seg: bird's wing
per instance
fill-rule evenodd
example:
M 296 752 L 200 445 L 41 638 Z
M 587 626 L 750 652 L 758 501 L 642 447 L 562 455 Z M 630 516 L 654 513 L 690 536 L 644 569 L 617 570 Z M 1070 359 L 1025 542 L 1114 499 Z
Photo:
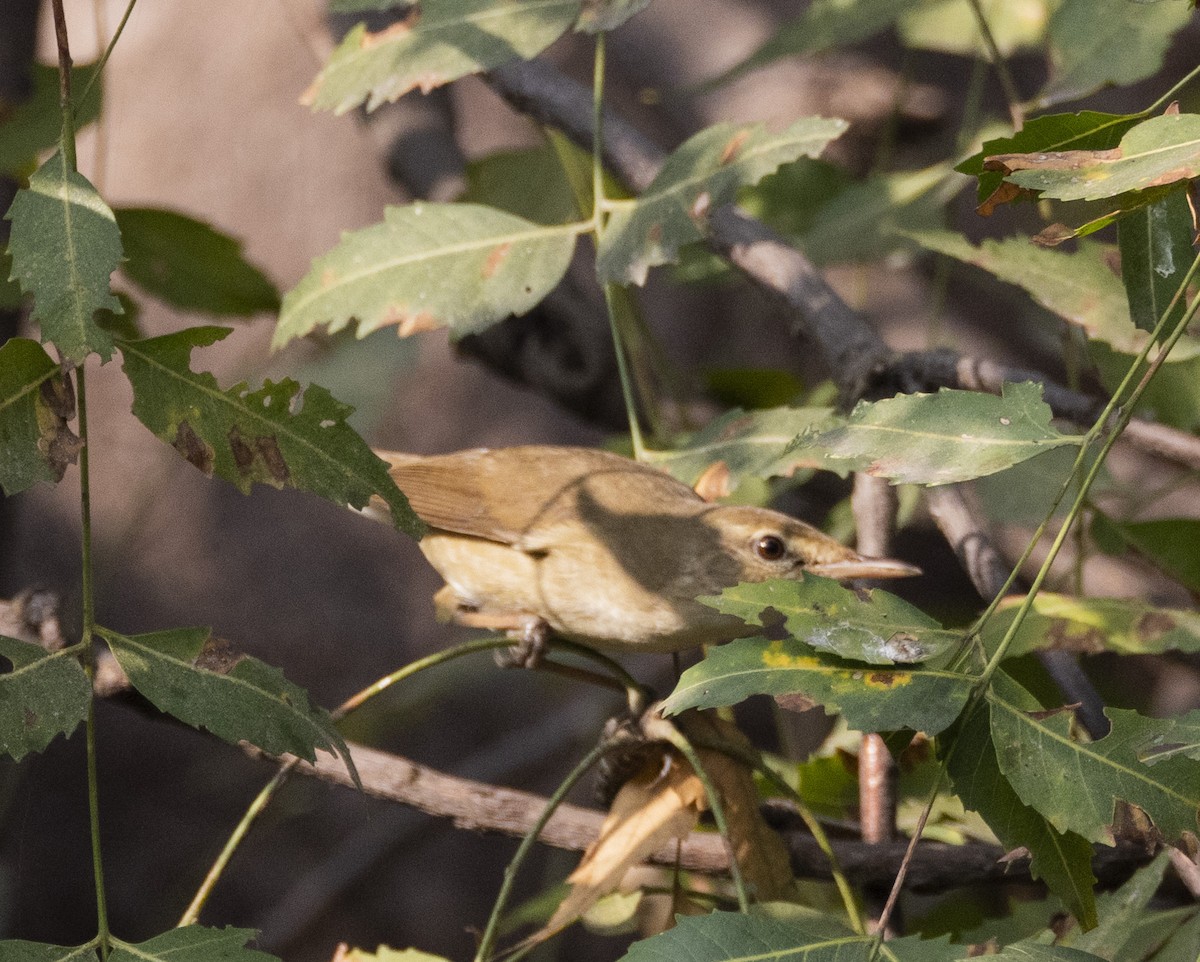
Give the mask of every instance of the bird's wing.
M 385 452 L 375 452 L 391 465 L 391 475 L 420 518 L 430 527 L 536 550 L 544 547 L 538 534 L 566 534 L 560 526 L 570 527 L 575 513 L 572 507 L 581 480 L 604 474 L 614 475 L 615 491 L 631 483 L 640 488 L 649 484 L 676 498 L 696 498 L 689 488 L 654 468 L 596 449 L 544 446 L 525 446 L 499 449 L 475 449 L 445 455 L 423 456 Z

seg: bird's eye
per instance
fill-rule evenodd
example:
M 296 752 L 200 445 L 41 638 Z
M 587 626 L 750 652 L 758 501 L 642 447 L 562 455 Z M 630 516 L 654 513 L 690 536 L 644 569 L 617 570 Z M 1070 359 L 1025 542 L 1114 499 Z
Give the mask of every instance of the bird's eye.
M 758 557 L 766 561 L 779 561 L 786 555 L 786 545 L 782 538 L 775 535 L 768 534 L 757 537 L 754 541 L 752 546 L 755 553 Z

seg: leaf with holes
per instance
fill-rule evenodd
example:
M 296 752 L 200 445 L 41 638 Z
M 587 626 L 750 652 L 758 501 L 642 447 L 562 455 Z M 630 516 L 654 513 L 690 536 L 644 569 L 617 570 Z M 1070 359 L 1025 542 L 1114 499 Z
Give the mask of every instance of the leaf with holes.
M 223 391 L 212 374 L 190 370 L 191 350 L 220 341 L 230 333 L 229 328 L 199 327 L 145 340 L 118 342 L 134 395 L 133 413 L 159 438 L 174 447 L 182 456 L 210 477 L 215 473 L 248 493 L 254 482 L 309 491 L 335 503 L 362 509 L 374 494 L 388 504 L 395 526 L 418 538 L 425 529 L 389 476 L 387 466 L 345 422 L 352 410 L 315 383 L 304 389 L 292 379 L 265 383 L 253 392 L 244 382 Z
M 564 275 L 575 247 L 576 227 L 569 225 L 540 225 L 494 209 L 471 204 L 416 204 L 387 209 L 384 222 L 345 235 L 337 247 L 315 260 L 312 269 L 285 298 L 273 341 L 276 349 L 324 324 L 332 334 L 356 319 L 358 337 L 393 324 L 401 336 L 448 326 L 453 338 L 477 332 L 513 314 L 524 314 L 553 289 Z
M 1062 435 L 1050 426 L 1051 410 L 1041 399 L 1041 387 L 1035 383 L 1004 384 L 1002 397 L 974 392 L 943 389 L 936 394 L 901 395 L 877 402 L 860 402 L 841 425 L 798 436 L 789 453 L 821 459 L 823 468 L 842 473 L 855 469 L 896 482 L 932 485 L 958 482 L 992 474 L 1057 446 L 1080 443 L 1077 437 Z
M 28 187 L 19 191 L 5 217 L 12 222 L 10 245 L 13 277 L 18 280 L 23 291 L 34 296 L 33 319 L 41 323 L 43 340 L 52 341 L 64 356 L 77 364 L 93 352 L 108 361 L 113 351 L 113 337 L 96 323 L 96 311 L 107 310 L 120 315 L 122 308 L 110 288 L 110 277 L 122 258 L 121 236 L 112 212 L 85 177 L 68 169 L 60 151 L 52 155 L 30 178 Z
M 365 102 L 369 111 L 418 87 L 424 93 L 468 74 L 487 70 L 514 59 L 534 57 L 570 28 L 580 13 L 581 0 L 425 0 L 409 9 L 406 17 L 375 33 L 361 23 L 348 33 L 304 95 L 302 103 L 343 114 Z
M 35 341 L 14 337 L 0 347 L 0 489 L 10 495 L 26 489 L 39 481 L 55 482 L 61 479 L 68 463 L 74 463 L 81 442 L 67 426 L 67 421 L 74 417 L 73 393 L 60 368 Z
M 19 760 L 30 751 L 40 752 L 58 735 L 71 733 L 86 718 L 91 696 L 91 686 L 77 656 L 66 652 L 49 653 L 39 646 L 0 635 L 0 657 L 11 663 L 13 670 L 0 675 L 0 752 Z
M 1051 713 L 1028 711 L 1026 691 L 1002 673 L 998 673 L 986 696 L 991 709 L 991 728 L 1000 768 L 1023 802 L 1041 812 L 1059 831 L 1073 831 L 1089 840 L 1110 843 L 1115 801 L 1123 800 L 1142 808 L 1170 844 L 1184 831 L 1196 832 L 1200 824 L 1200 763 L 1183 753 L 1157 760 L 1162 745 L 1172 743 L 1176 720 L 1147 718 L 1129 710 L 1105 709 L 1112 726 L 1109 734 L 1095 742 L 1082 742 L 1072 736 L 1070 711 Z M 1200 713 L 1183 716 L 1184 725 L 1195 726 Z
M 843 120 L 814 117 L 801 119 L 780 133 L 770 133 L 763 124 L 744 125 L 718 124 L 696 134 L 671 154 L 647 190 L 638 199 L 611 202 L 612 212 L 601 238 L 597 258 L 597 273 L 602 281 L 644 284 L 650 267 L 676 261 L 680 247 L 704 237 L 709 212 L 734 200 L 740 187 L 754 184 L 783 165 L 803 157 L 815 157 L 849 126 Z
M 194 727 L 203 728 L 233 745 L 244 739 L 271 755 L 293 754 L 312 763 L 317 749 L 340 756 L 357 782 L 357 776 L 344 741 L 324 709 L 310 705 L 305 690 L 288 681 L 277 668 L 234 651 L 228 643 L 214 637 L 208 628 L 184 628 L 127 636 L 106 630 L 100 631 L 133 686 L 158 709 Z

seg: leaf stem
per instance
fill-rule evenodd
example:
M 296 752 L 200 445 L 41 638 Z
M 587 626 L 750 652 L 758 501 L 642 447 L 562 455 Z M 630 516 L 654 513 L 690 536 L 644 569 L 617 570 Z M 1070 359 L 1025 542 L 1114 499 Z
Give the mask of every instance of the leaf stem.
M 123 15 L 103 54 L 97 64 L 88 82 L 79 98 L 79 104 L 83 106 L 102 72 L 129 19 L 137 0 L 129 0 Z
M 563 801 L 566 795 L 607 750 L 609 745 L 603 740 L 585 756 L 559 785 L 548 801 L 538 819 L 525 836 L 505 870 L 501 886 L 475 956 L 475 962 L 484 962 L 492 956 L 502 914 L 510 896 L 517 873 L 552 815 Z
M 995 70 L 1005 96 L 1014 130 L 1021 131 L 1024 121 L 1024 112 L 1020 95 L 1014 80 L 1000 51 L 982 8 L 981 0 L 969 0 L 969 4 L 976 20 L 982 41 L 992 66 Z

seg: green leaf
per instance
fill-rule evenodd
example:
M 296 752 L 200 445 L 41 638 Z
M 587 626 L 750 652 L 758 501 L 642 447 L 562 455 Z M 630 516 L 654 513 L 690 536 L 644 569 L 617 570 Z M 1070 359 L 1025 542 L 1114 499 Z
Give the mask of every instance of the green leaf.
M 76 655 L 65 651 L 50 653 L 38 646 L 0 635 L 0 656 L 12 663 L 12 671 L 0 675 L 0 752 L 19 760 L 30 751 L 40 752 L 58 735 L 71 733 L 86 717 L 91 697 L 91 685 Z
M 418 87 L 424 93 L 463 76 L 496 67 L 516 58 L 533 58 L 571 27 L 580 12 L 581 0 L 425 0 L 405 18 L 376 33 L 359 24 L 347 34 L 302 99 L 307 105 L 341 114 L 366 102 L 369 111 Z
M 616 29 L 649 5 L 650 0 L 583 0 L 583 8 L 576 23 L 576 30 L 592 34 Z
M 79 440 L 66 425 L 74 415 L 73 393 L 60 368 L 38 343 L 28 339 L 14 338 L 0 346 L 0 489 L 10 495 L 23 491 L 39 481 L 60 481 L 68 463 L 74 463 L 79 447 Z
M 99 962 L 95 946 L 91 945 L 72 947 L 66 947 L 28 941 L 14 940 L 0 941 L 0 958 L 7 962 Z
M 1004 171 L 1005 180 L 1029 190 L 1039 191 L 1044 198 L 1071 201 L 1110 198 L 1129 191 L 1147 191 L 1200 176 L 1200 114 L 1174 114 L 1155 117 L 1130 128 L 1123 136 L 1118 147 L 1106 151 L 1081 150 L 990 155 L 984 160 L 985 169 Z
M 1154 962 L 1195 962 L 1196 952 L 1196 946 L 1200 944 L 1200 912 L 1198 912 L 1170 936 L 1167 941 L 1154 957 Z
M 1108 651 L 1124 654 L 1160 654 L 1167 651 L 1200 652 L 1200 613 L 1187 610 L 1157 607 L 1139 599 L 1083 598 L 1042 591 L 1036 596 L 1032 610 L 1022 623 L 1008 650 L 1008 657 L 1016 657 L 1037 650 L 1064 650 L 1091 654 Z M 987 651 L 994 652 L 1008 629 L 1022 600 L 1016 597 L 1007 599 L 982 628 L 980 638 Z
M 681 446 L 671 451 L 652 451 L 645 454 L 648 460 L 691 486 L 713 464 L 721 462 L 730 470 L 729 487 L 733 491 L 747 477 L 791 476 L 797 468 L 806 466 L 804 461 L 786 450 L 797 435 L 829 420 L 832 412 L 829 408 L 781 407 L 749 412 L 733 410 L 711 422 Z
M 1049 81 L 1034 101 L 1038 109 L 1080 98 L 1107 85 L 1128 85 L 1152 76 L 1162 67 L 1164 55 L 1174 36 L 1192 18 L 1188 0 L 1170 0 L 1152 5 L 1131 3 L 1126 0 L 1063 0 L 1051 19 L 1049 26 L 1052 71 Z
M 1153 420 L 1186 431 L 1193 431 L 1200 427 L 1200 356 L 1187 356 L 1197 342 L 1196 337 L 1184 337 L 1178 342 L 1165 363 L 1157 372 L 1142 395 L 1138 405 L 1138 413 Z M 1115 391 L 1130 368 L 1132 359 L 1126 352 L 1119 353 L 1103 343 L 1088 342 L 1088 356 L 1096 367 L 1102 384 L 1110 393 Z M 1145 334 L 1130 325 L 1130 329 L 1140 338 L 1145 338 Z M 1176 360 L 1176 354 L 1181 348 L 1182 352 Z
M 834 580 L 807 574 L 801 581 L 785 579 L 728 587 L 718 596 L 700 597 L 701 602 L 726 614 L 734 615 L 752 626 L 786 631 L 789 638 L 800 640 L 818 651 L 873 665 L 908 664 L 936 659 L 957 645 L 963 633 L 943 629 L 939 623 L 900 598 L 880 589 L 854 592 Z
M 255 936 L 254 930 L 233 928 L 218 929 L 191 925 L 170 930 L 136 945 L 117 942 L 117 947 L 108 955 L 108 962 L 273 962 L 275 957 L 259 951 L 246 948 L 246 944 Z
M 1113 727 L 1107 736 L 1089 744 L 1071 738 L 1071 712 L 1031 713 L 1024 708 L 1028 693 L 1002 673 L 998 673 L 987 696 L 991 711 L 992 736 L 1002 771 L 1024 803 L 1039 810 L 1059 831 L 1073 831 L 1092 841 L 1111 842 L 1110 830 L 1115 800 L 1125 800 L 1144 810 L 1170 844 L 1184 831 L 1196 832 L 1200 810 L 1200 763 L 1185 757 L 1173 757 L 1149 766 L 1139 756 L 1143 750 L 1152 750 L 1159 739 L 1170 739 L 1174 721 L 1147 718 L 1130 711 L 1105 709 Z
M 1083 111 L 1078 113 L 1048 115 L 1028 120 L 1022 130 L 1011 136 L 984 141 L 980 151 L 956 166 L 955 170 L 978 178 L 978 198 L 982 203 L 999 188 L 1003 179 L 1002 172 L 984 170 L 984 158 L 998 154 L 1047 152 L 1073 150 L 1098 150 L 1116 147 L 1124 133 L 1144 118 L 1139 115 L 1123 115 L 1102 113 L 1093 111 Z
M 32 70 L 33 91 L 30 97 L 6 112 L 0 125 L 0 174 L 19 175 L 35 164 L 37 156 L 43 151 L 57 144 L 62 131 L 62 118 L 59 102 L 59 69 L 55 66 L 34 64 Z M 99 115 L 102 103 L 102 89 L 98 83 L 93 95 L 75 108 L 74 123 L 77 131 L 94 121 Z M 96 64 L 76 64 L 71 71 L 72 90 L 81 91 L 94 79 Z
M 386 209 L 384 222 L 344 235 L 337 248 L 316 259 L 310 272 L 285 298 L 272 346 L 278 348 L 324 324 L 334 333 L 356 319 L 359 338 L 386 325 L 397 325 L 400 336 L 447 326 L 454 338 L 483 329 L 512 314 L 522 314 L 537 304 L 563 277 L 575 247 L 576 226 L 541 226 L 491 208 L 468 204 L 417 204 Z
M 557 151 L 551 144 L 533 148 L 493 153 L 470 162 L 467 167 L 467 187 L 458 201 L 494 208 L 538 224 L 554 225 L 580 219 L 581 214 Z M 530 184 L 537 184 L 537 190 L 530 190 Z
M 734 705 L 757 693 L 774 696 L 801 695 L 812 703 L 824 705 L 829 713 L 840 712 L 852 729 L 867 732 L 909 728 L 935 734 L 954 722 L 971 691 L 970 678 L 953 672 L 924 668 L 865 668 L 863 664 L 833 658 L 795 639 L 745 638 L 714 647 L 702 661 L 685 671 L 663 710 L 672 715 L 688 708 L 707 708 Z
M 272 756 L 290 753 L 313 763 L 317 749 L 339 756 L 358 780 L 345 743 L 324 709 L 310 705 L 305 690 L 286 680 L 279 670 L 255 658 L 234 652 L 228 643 L 214 637 L 208 628 L 181 628 L 127 637 L 105 629 L 101 632 L 131 684 L 158 709 L 194 727 L 203 728 L 233 745 L 245 739 Z
M 14 276 L 24 292 L 34 295 L 33 319 L 41 322 L 43 339 L 53 341 L 65 358 L 80 364 L 88 354 L 97 353 L 105 362 L 112 356 L 113 338 L 95 323 L 95 312 L 104 308 L 120 314 L 121 306 L 110 290 L 110 275 L 120 263 L 122 252 L 120 234 L 112 212 L 89 182 L 77 172 L 68 170 L 61 153 L 55 153 L 30 178 L 28 188 L 21 189 L 5 217 L 12 222 L 10 242 Z
M 943 0 L 943 2 L 919 6 L 903 13 L 897 25 L 900 37 L 906 47 L 931 50 L 964 56 L 984 58 L 989 54 L 980 34 L 977 17 L 967 0 Z M 996 46 L 1004 57 L 1008 57 L 1020 49 L 1040 45 L 1045 34 L 1050 14 L 1049 4 L 1044 0 L 982 0 L 980 7 Z
M 976 248 L 960 235 L 949 232 L 925 232 L 909 235 L 927 249 L 981 268 L 1003 281 L 1017 285 L 1029 293 L 1038 304 L 1084 331 L 1090 339 L 1101 341 L 1126 354 L 1139 354 L 1148 339 L 1146 332 L 1137 328 L 1130 317 L 1130 302 L 1121 281 L 1114 272 L 1116 259 L 1111 246 L 1083 241 L 1073 253 L 1039 247 L 1022 238 L 999 240 L 986 239 Z M 1200 339 L 1184 336 L 1172 351 L 1168 363 L 1183 361 L 1200 356 Z
M 1192 219 L 1186 191 L 1174 191 L 1159 201 L 1141 208 L 1120 220 L 1118 228 L 1121 269 L 1133 321 L 1138 328 L 1147 331 L 1153 330 L 1167 310 L 1194 258 Z M 1179 297 L 1163 332 L 1169 336 L 1186 310 L 1187 297 Z
M 990 728 L 990 707 L 984 702 L 966 716 L 949 741 L 946 764 L 956 792 L 966 806 L 980 814 L 1005 848 L 1010 851 L 1023 846 L 1030 852 L 1030 871 L 1034 878 L 1041 878 L 1086 929 L 1098 924 L 1091 868 L 1092 849 L 1087 840 L 1074 833 L 1057 831 L 1039 812 L 1023 803 L 1000 771 Z
M 811 225 L 795 239 L 816 264 L 869 262 L 912 247 L 907 235 L 909 231 L 938 229 L 945 223 L 945 204 L 960 190 L 961 182 L 946 165 L 938 164 L 924 169 L 871 176 L 846 188 L 832 197 L 816 211 Z
M 1168 574 L 1193 591 L 1200 591 L 1200 553 L 1196 549 L 1200 535 L 1200 519 L 1190 518 L 1167 518 L 1141 522 L 1114 522 L 1116 530 L 1127 544 L 1146 557 Z
M 145 340 L 119 342 L 124 368 L 134 391 L 133 413 L 155 434 L 208 476 L 215 473 L 248 494 L 254 482 L 309 491 L 333 502 L 362 509 L 375 494 L 388 504 L 395 526 L 418 538 L 425 529 L 391 479 L 386 465 L 344 421 L 351 410 L 315 383 L 300 393 L 300 384 L 286 378 L 277 383 L 266 380 L 261 388 L 251 392 L 245 382 L 223 391 L 212 374 L 190 370 L 191 349 L 210 345 L 228 336 L 228 328 L 200 327 Z
M 940 484 L 953 483 L 991 474 L 1057 446 L 1078 443 L 1078 438 L 1061 434 L 1050 426 L 1051 410 L 1041 399 L 1041 385 L 1030 382 L 1004 385 L 1002 397 L 975 392 L 943 389 L 936 394 L 901 395 L 877 402 L 860 402 L 842 425 L 799 435 L 789 453 L 819 459 L 824 469 L 843 473 L 853 469 L 888 478 L 894 483 Z
M 1101 904 L 1100 925 L 1070 941 L 1073 947 L 1094 953 L 1105 959 L 1119 959 L 1140 958 L 1144 956 L 1128 954 L 1127 947 L 1140 924 L 1146 922 L 1146 909 L 1161 887 L 1169 861 L 1169 852 L 1163 849 L 1151 864 L 1139 868 L 1129 880 L 1125 882 L 1117 892 L 1108 894 Z M 1155 927 L 1162 928 L 1161 922 Z
M 931 4 L 934 0 L 814 0 L 799 17 L 783 24 L 777 33 L 754 52 L 751 56 L 708 83 L 706 88 L 723 84 L 784 57 L 804 55 L 838 46 L 850 45 L 867 39 L 887 29 L 906 11 Z
M 1030 940 L 1008 945 L 993 956 L 989 956 L 988 962 L 1109 962 L 1099 956 L 1073 948 L 1059 945 L 1048 945 L 1037 941 Z
M 709 212 L 735 199 L 739 188 L 756 182 L 782 165 L 802 157 L 814 157 L 849 126 L 843 120 L 814 117 L 801 119 L 777 135 L 769 132 L 763 124 L 742 125 L 718 124 L 697 133 L 672 153 L 646 191 L 634 200 L 613 202 L 611 215 L 601 237 L 597 257 L 597 273 L 602 281 L 644 284 L 650 267 L 676 261 L 680 247 L 704 237 Z
M 633 944 L 619 962 L 668 962 L 673 959 L 694 962 L 856 962 L 866 962 L 875 957 L 876 947 L 873 937 L 857 935 L 827 917 L 813 913 L 778 919 L 762 914 L 714 912 L 703 916 L 677 916 L 675 927 L 653 937 Z M 910 937 L 889 940 L 877 957 L 885 962 L 952 962 L 966 956 L 966 947 L 951 946 L 947 941 Z
M 276 312 L 279 307 L 279 294 L 265 275 L 242 257 L 240 242 L 203 222 L 173 211 L 149 208 L 119 208 L 115 213 L 127 259 L 121 266 L 124 274 L 148 293 L 177 308 L 219 315 L 248 316 L 263 311 Z

